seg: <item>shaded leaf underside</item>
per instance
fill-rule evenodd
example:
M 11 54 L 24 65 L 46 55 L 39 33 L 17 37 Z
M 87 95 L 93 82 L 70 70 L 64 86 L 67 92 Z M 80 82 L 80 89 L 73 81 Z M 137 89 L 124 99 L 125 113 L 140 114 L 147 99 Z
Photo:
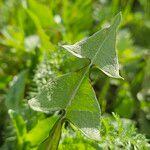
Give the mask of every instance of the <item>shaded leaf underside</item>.
M 99 132 L 100 120 L 99 122 L 100 114 L 100 109 L 93 89 L 89 82 L 87 76 L 83 79 L 82 83 L 75 94 L 73 98 L 72 97 L 77 86 L 81 79 L 83 75 L 83 71 L 75 73 L 70 73 L 62 76 L 50 81 L 37 96 L 29 101 L 30 106 L 35 110 L 44 112 L 51 111 L 55 111 L 62 110 L 62 109 L 66 110 L 66 119 L 67 119 L 80 129 L 81 129 L 82 132 L 88 136 L 93 139 L 97 139 L 98 141 L 99 136 Z

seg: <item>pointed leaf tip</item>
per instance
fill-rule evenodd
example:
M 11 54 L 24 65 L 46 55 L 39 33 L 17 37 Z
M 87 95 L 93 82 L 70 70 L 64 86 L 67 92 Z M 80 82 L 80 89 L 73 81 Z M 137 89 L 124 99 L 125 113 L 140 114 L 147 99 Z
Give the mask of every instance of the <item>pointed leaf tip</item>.
M 122 13 L 120 12 L 114 17 L 113 21 L 113 25 L 117 26 L 116 27 L 116 29 L 119 25 L 122 19 Z

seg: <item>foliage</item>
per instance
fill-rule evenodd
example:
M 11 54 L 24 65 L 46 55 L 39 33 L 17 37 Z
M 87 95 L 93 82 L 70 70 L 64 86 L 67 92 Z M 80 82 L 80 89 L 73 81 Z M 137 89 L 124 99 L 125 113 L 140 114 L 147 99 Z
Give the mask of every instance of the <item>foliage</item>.
M 99 125 L 100 112 L 100 108 L 93 90 L 87 78 L 87 73 L 93 64 L 97 64 L 100 69 L 110 76 L 114 77 L 119 78 L 119 69 L 117 59 L 115 52 L 115 41 L 116 29 L 121 19 L 121 14 L 118 14 L 115 18 L 113 23 L 111 27 L 100 31 L 90 37 L 85 41 L 79 42 L 73 46 L 69 46 L 65 45 L 64 48 L 70 51 L 74 54 L 80 57 L 86 57 L 90 59 L 90 64 L 82 70 L 82 69 L 78 72 L 73 73 L 69 73 L 54 79 L 50 80 L 39 93 L 36 97 L 32 98 L 29 102 L 30 105 L 33 110 L 46 112 L 51 111 L 65 110 L 65 114 L 62 118 L 67 119 L 74 124 L 84 133 L 88 136 L 93 139 L 99 140 L 100 136 L 99 133 L 100 123 Z M 93 48 L 93 52 L 89 51 Z
M 130 0 L 126 1 L 120 0 L 87 0 L 83 2 L 82 0 L 56 0 L 1 0 L 0 3 L 0 90 L 0 149 L 5 150 L 18 149 L 16 150 L 29 149 L 46 149 L 47 145 L 55 141 L 55 147 L 50 149 L 56 149 L 60 138 L 59 149 L 149 149 L 148 140 L 150 136 L 150 132 L 149 128 L 150 122 L 150 105 L 149 101 L 150 95 L 150 73 L 149 69 L 150 59 L 150 55 L 149 51 L 150 45 L 149 41 L 150 25 L 149 16 L 150 4 L 148 0 Z M 42 100 L 38 97 L 45 97 L 46 101 L 52 98 L 57 99 L 58 103 L 51 101 L 51 103 L 44 103 L 37 109 L 45 110 L 47 113 L 33 111 L 28 104 L 28 100 L 31 99 L 30 104 L 36 99 L 36 104 L 40 105 Z M 116 44 L 115 48 L 116 29 L 119 23 L 120 18 L 111 23 L 112 18 L 121 11 L 123 20 L 117 33 Z M 87 134 L 87 130 L 83 126 L 90 127 L 92 124 L 92 129 L 96 130 L 98 134 L 88 134 L 89 139 L 81 133 Z M 75 87 L 78 87 L 71 99 L 68 95 L 74 91 Z M 123 80 L 109 77 L 119 77 L 119 68 Z M 66 115 L 64 110 L 69 103 Z M 92 112 L 94 112 L 95 119 L 92 119 Z M 78 109 L 84 109 L 84 112 L 79 112 Z M 99 112 L 99 104 L 101 108 L 101 115 Z M 66 45 L 66 42 L 72 44 L 74 45 Z M 48 92 L 49 98 L 44 94 Z M 64 103 L 61 103 L 61 99 L 64 99 Z M 87 118 L 83 115 L 88 110 L 86 114 Z M 95 137 L 99 141 L 94 141 Z M 77 86 L 80 82 L 81 86 Z M 100 132 L 100 138 L 98 137 Z
M 98 149 L 140 149 L 146 149 L 148 145 L 147 146 L 147 141 L 143 135 L 141 134 L 137 134 L 136 131 L 135 124 L 131 120 L 125 119 L 120 119 L 119 116 L 113 113 L 113 116 L 109 116 L 108 114 L 103 116 L 101 120 L 101 125 L 102 127 L 100 131 L 101 133 L 101 138 L 99 142 L 97 143 L 94 142 L 89 140 L 82 136 L 81 135 L 79 132 L 74 133 L 73 131 L 69 131 L 65 129 L 64 128 L 64 132 L 62 136 L 63 137 L 59 147 L 59 149 L 66 149 L 64 148 L 71 149 L 87 149 L 91 150 Z

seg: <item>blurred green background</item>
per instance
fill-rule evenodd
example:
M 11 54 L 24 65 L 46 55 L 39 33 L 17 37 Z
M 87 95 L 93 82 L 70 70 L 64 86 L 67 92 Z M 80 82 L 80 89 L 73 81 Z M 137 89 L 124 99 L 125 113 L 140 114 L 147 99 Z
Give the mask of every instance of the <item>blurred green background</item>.
M 119 80 L 110 78 L 105 75 L 95 67 L 91 69 L 90 78 L 100 104 L 102 113 L 101 123 L 103 127 L 100 129 L 102 138 L 99 143 L 89 140 L 82 136 L 76 129 L 72 129 L 67 122 L 63 128 L 62 138 L 60 142 L 59 149 L 91 150 L 96 149 L 147 149 L 147 141 L 150 137 L 150 0 L 59 0 L 0 0 L 0 150 L 16 150 L 37 149 L 38 144 L 47 136 L 51 126 L 56 118 L 54 113 L 46 114 L 35 112 L 28 107 L 27 100 L 35 95 L 49 79 L 58 75 L 77 70 L 86 63 L 86 60 L 79 59 L 72 56 L 60 48 L 59 45 L 67 43 L 72 44 L 91 35 L 102 28 L 109 26 L 112 18 L 121 10 L 123 18 L 117 36 L 117 49 L 120 66 L 120 71 L 124 80 Z

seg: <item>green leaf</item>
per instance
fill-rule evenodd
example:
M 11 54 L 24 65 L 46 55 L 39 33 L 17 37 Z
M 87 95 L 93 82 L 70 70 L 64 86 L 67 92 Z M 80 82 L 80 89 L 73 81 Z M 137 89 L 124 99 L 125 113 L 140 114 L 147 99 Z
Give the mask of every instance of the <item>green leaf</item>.
M 23 145 L 27 131 L 26 130 L 26 125 L 24 120 L 23 117 L 13 110 L 9 109 L 9 111 L 8 112 L 11 119 L 16 132 L 17 137 L 18 141 L 17 143 L 18 145 L 17 144 L 18 149 L 22 149 L 23 147 Z
M 126 118 L 131 118 L 135 109 L 135 102 L 133 97 L 129 89 L 130 87 L 131 86 L 127 83 L 123 83 L 125 84 L 120 85 L 120 88 L 118 88 L 117 97 L 116 95 L 115 110 L 114 108 L 115 113 L 116 113 L 120 116 Z
M 38 150 L 57 150 L 61 136 L 61 131 L 64 119 L 63 116 L 63 114 L 57 121 L 53 127 L 49 134 L 49 136 L 44 142 L 39 145 Z
M 25 84 L 25 83 L 27 76 L 27 71 L 22 71 L 21 73 L 14 77 L 13 81 L 11 82 L 11 86 L 9 90 L 8 91 L 7 96 L 6 94 L 6 99 L 5 103 L 8 108 L 8 109 L 12 109 L 18 111 L 19 111 L 20 107 L 21 104 L 22 106 L 22 101 L 24 96 Z
M 94 64 L 96 64 L 100 70 L 101 70 L 107 75 L 111 77 L 120 78 L 121 78 L 119 74 L 119 67 L 117 55 L 115 50 L 116 32 L 118 26 L 121 20 L 121 13 L 117 14 L 111 26 L 108 28 L 103 29 L 97 32 L 90 37 L 86 39 L 76 43 L 73 45 L 63 45 L 63 48 L 71 53 L 77 57 L 82 58 L 87 58 L 91 60 L 91 65 Z
M 56 26 L 56 23 L 55 23 L 52 11 L 53 10 L 48 7 L 48 6 L 41 3 L 35 0 L 28 0 L 29 5 L 29 9 L 35 14 L 37 15 L 40 22 L 43 27 Z
M 50 42 L 49 36 L 47 35 L 42 27 L 38 17 L 37 18 L 36 14 L 34 14 L 31 10 L 27 9 L 26 10 L 26 11 L 33 21 L 37 29 L 38 33 L 39 36 L 41 41 L 42 47 L 43 49 L 48 50 L 53 50 L 54 49 L 54 45 Z
M 85 75 L 85 70 L 81 70 L 80 72 L 70 73 L 64 75 L 56 78 L 50 81 L 37 96 L 29 101 L 30 107 L 37 111 L 44 111 L 42 112 L 53 111 L 62 110 L 62 109 L 66 111 L 65 117 L 76 126 L 86 135 L 91 138 L 94 139 L 98 140 L 100 136 L 99 134 L 100 120 L 100 109 L 94 91 L 91 86 L 88 79 Z
M 66 113 L 64 117 L 67 119 L 82 131 L 87 136 L 92 139 L 99 140 L 100 136 L 99 130 L 100 126 L 100 109 L 93 89 L 89 82 L 87 75 L 91 66 L 96 63 L 100 69 L 108 75 L 112 77 L 121 78 L 119 74 L 119 68 L 117 56 L 115 49 L 116 31 L 121 19 L 121 14 L 119 13 L 115 18 L 113 23 L 108 29 L 104 29 L 96 33 L 92 36 L 86 40 L 82 41 L 70 46 L 62 46 L 78 57 L 83 58 L 88 58 L 92 61 L 88 66 L 78 72 L 66 74 L 51 80 L 37 95 L 37 96 L 29 101 L 30 106 L 37 111 L 44 111 L 42 112 L 52 111 L 65 110 Z
M 29 131 L 27 135 L 26 136 L 26 141 L 30 142 L 31 147 L 32 146 L 36 146 L 43 142 L 48 136 L 50 131 L 58 118 L 59 117 L 53 116 L 48 118 L 47 118 L 39 121 L 35 127 Z

